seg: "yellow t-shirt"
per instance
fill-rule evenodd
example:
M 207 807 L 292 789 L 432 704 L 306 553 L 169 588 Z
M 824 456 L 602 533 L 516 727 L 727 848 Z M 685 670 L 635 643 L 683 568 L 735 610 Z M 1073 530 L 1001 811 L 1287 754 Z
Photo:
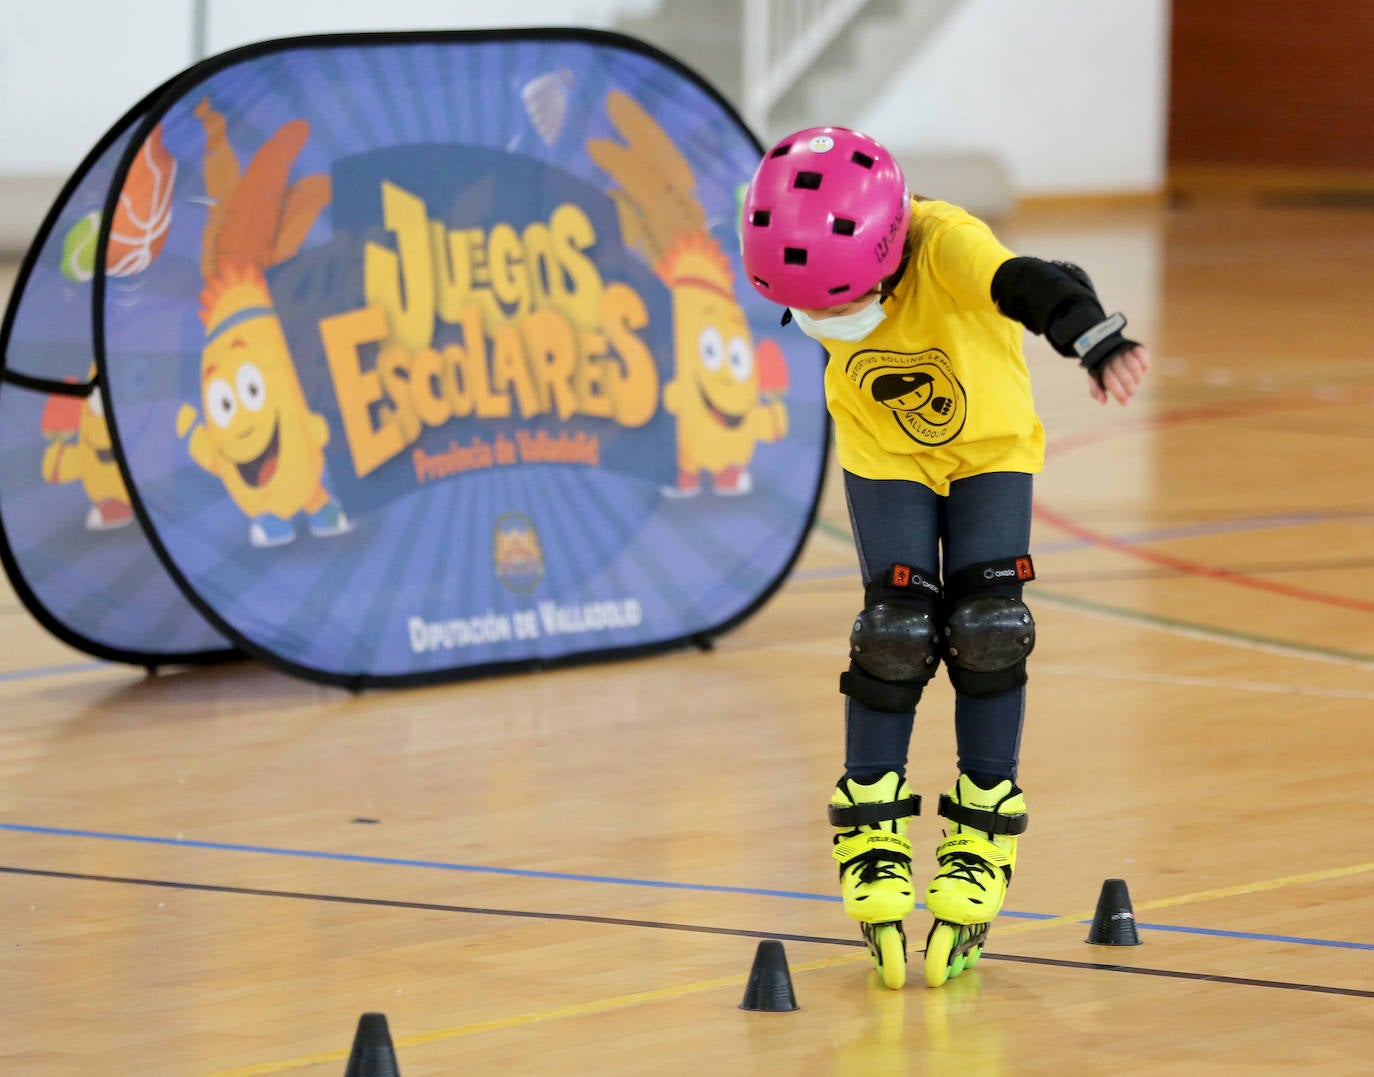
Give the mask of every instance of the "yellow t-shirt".
M 861 342 L 823 341 L 829 355 L 825 376 L 826 401 L 835 423 L 838 460 L 844 469 L 867 479 L 912 479 L 945 496 L 953 480 L 995 471 L 1035 473 L 1044 465 L 1044 430 L 1034 410 L 1029 374 L 1022 350 L 1022 326 L 998 312 L 989 292 L 994 273 L 1013 254 L 995 238 L 988 226 L 959 207 L 939 201 L 914 200 L 910 232 L 915 253 L 893 295 L 884 305 L 886 319 Z

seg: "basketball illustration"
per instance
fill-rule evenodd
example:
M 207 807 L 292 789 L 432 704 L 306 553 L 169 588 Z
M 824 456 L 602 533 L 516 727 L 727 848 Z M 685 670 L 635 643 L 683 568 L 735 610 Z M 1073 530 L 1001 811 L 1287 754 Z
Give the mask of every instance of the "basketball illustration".
M 163 146 L 161 125 L 155 127 L 134 158 L 121 191 L 111 227 L 106 258 L 106 272 L 111 276 L 123 278 L 146 270 L 160 253 L 170 228 L 172 196 L 177 163 Z

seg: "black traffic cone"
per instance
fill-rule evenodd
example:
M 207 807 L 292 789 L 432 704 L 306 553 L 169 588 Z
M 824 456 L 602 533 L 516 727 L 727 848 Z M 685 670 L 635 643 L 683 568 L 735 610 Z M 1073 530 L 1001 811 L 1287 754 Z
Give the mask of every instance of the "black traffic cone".
M 785 1012 L 800 1009 L 795 996 L 783 944 L 777 940 L 764 940 L 759 943 L 740 1008 L 745 1010 L 765 1012 Z
M 1120 879 L 1109 879 L 1104 881 L 1086 942 L 1096 945 L 1123 946 L 1137 945 L 1141 943 L 1126 883 Z
M 386 1018 L 383 1013 L 365 1013 L 360 1017 L 344 1077 L 401 1077 Z

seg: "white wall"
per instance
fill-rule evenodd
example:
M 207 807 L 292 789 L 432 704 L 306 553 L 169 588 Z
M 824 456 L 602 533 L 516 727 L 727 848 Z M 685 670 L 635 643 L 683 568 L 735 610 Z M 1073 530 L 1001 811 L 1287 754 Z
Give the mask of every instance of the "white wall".
M 270 37 L 333 32 L 436 29 L 482 29 L 521 26 L 540 26 L 608 28 L 616 14 L 642 14 L 654 9 L 657 0 L 329 0 L 324 4 L 298 0 L 209 0 L 208 39 L 210 53 Z
M 1005 162 L 1017 193 L 1157 189 L 1163 180 L 1169 0 L 963 0 L 857 124 L 898 150 L 991 152 Z M 0 0 L 0 177 L 30 174 L 66 175 L 114 122 L 145 93 L 192 63 L 195 0 Z M 617 13 L 641 15 L 655 8 L 655 0 L 261 0 L 205 0 L 207 49 L 213 53 L 269 37 L 328 31 L 545 25 L 608 26 Z
M 181 0 L 0 0 L 0 174 L 59 173 L 66 177 L 107 130 L 142 97 L 187 66 L 191 50 L 191 3 Z
M 196 0 L 0 0 L 0 176 L 57 174 L 65 178 L 110 127 L 143 96 L 193 63 Z M 203 0 L 207 52 L 213 54 L 257 40 L 312 33 L 443 28 L 468 29 L 533 25 L 607 27 L 617 13 L 640 14 L 653 9 L 656 0 L 325 0 Z
M 919 48 L 910 63 L 855 124 L 896 151 L 994 153 L 1008 170 L 1011 188 L 1019 194 L 1159 190 L 1163 185 L 1166 160 L 1169 0 L 964 0 Z

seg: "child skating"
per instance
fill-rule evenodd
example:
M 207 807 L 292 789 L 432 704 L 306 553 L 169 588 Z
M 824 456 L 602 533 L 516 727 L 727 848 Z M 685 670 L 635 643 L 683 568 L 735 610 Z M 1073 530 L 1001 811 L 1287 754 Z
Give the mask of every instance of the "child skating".
M 852 130 L 825 126 L 782 138 L 765 156 L 747 190 L 741 223 L 743 262 L 752 285 L 827 350 L 825 384 L 865 593 L 850 635 L 850 666 L 839 680 L 846 707 L 846 761 L 829 806 L 845 911 L 859 923 L 885 985 L 900 988 L 906 980 L 905 920 L 916 904 L 908 826 L 922 803 L 905 782 L 905 770 L 916 705 L 942 660 L 954 687 L 958 777 L 936 807 L 946 826 L 924 901 L 934 920 L 926 942 L 925 981 L 935 988 L 979 960 L 989 926 L 1002 907 L 1029 813 L 1016 779 L 1025 701 L 1026 661 L 1034 645 L 1034 624 L 1022 591 L 1034 575 L 1029 549 L 1032 477 L 1043 465 L 1044 440 L 1021 347 L 1023 325 L 1085 368 L 1095 400 L 1127 403 L 1148 369 L 1148 351 L 1122 335 L 1126 318 L 1105 313 L 1085 272 L 1075 265 L 1014 255 L 978 220 L 955 205 L 911 196 L 899 166 L 881 144 Z

